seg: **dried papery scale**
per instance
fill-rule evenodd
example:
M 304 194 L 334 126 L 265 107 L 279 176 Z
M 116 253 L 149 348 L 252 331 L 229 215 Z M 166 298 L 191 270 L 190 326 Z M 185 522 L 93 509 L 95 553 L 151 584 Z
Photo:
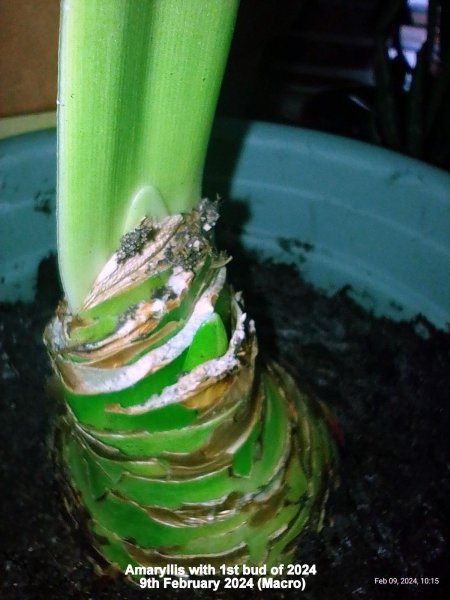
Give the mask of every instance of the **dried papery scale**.
M 239 294 L 234 294 L 226 280 L 226 258 L 215 250 L 212 233 L 218 215 L 216 204 L 205 201 L 189 214 L 170 216 L 157 223 L 147 218 L 123 239 L 121 247 L 106 264 L 77 314 L 72 316 L 63 302 L 44 334 L 51 360 L 64 388 L 64 409 L 58 425 L 60 461 L 66 476 L 66 503 L 73 514 L 82 514 L 97 558 L 123 572 L 128 564 L 144 566 L 213 564 L 274 564 L 290 558 L 300 531 L 320 527 L 335 465 L 335 450 L 321 405 L 300 391 L 292 378 L 277 364 L 262 366 L 258 360 L 254 326 L 245 313 Z

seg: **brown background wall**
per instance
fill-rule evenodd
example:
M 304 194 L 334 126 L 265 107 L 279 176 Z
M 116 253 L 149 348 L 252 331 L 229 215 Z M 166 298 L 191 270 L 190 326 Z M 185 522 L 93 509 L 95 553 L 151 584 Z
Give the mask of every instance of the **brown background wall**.
M 0 117 L 54 110 L 56 106 L 57 50 L 59 19 L 59 0 L 0 0 Z

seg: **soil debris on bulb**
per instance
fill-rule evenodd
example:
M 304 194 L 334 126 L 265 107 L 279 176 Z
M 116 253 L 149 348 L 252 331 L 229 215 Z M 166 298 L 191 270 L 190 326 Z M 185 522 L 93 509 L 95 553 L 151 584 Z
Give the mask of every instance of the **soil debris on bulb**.
M 64 488 L 66 506 L 87 527 L 98 567 L 106 573 L 115 568 L 123 573 L 129 564 L 137 566 L 220 564 L 274 565 L 290 559 L 302 530 L 321 528 L 327 496 L 335 478 L 336 448 L 328 427 L 326 411 L 277 364 L 262 365 L 258 359 L 254 324 L 245 313 L 242 298 L 227 284 L 226 269 L 228 258 L 216 250 L 212 236 L 218 215 L 217 204 L 203 199 L 196 210 L 157 221 L 147 218 L 122 239 L 122 244 L 101 271 L 77 314 L 71 314 L 66 303 L 62 301 L 44 334 L 53 366 L 63 386 L 63 409 L 57 424 L 57 449 L 65 483 Z

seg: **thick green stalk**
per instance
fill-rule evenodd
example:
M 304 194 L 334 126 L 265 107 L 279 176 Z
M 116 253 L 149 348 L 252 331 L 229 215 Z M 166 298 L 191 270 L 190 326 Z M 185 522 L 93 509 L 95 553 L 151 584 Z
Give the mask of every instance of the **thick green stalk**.
M 190 210 L 200 199 L 203 167 L 211 126 L 230 43 L 239 0 L 64 0 L 62 4 L 58 114 L 58 247 L 60 271 L 66 296 L 72 309 L 78 309 L 99 271 L 119 245 L 121 237 L 146 215 L 158 217 Z

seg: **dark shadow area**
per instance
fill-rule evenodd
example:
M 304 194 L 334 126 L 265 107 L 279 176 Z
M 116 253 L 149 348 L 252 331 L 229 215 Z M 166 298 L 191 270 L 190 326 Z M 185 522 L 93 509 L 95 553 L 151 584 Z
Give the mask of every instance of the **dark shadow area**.
M 251 122 L 236 119 L 218 118 L 214 124 L 206 158 L 204 173 L 204 187 L 203 191 L 204 195 L 212 199 L 219 195 L 226 198 L 230 197 L 231 190 L 230 188 L 246 137 L 251 126 Z M 238 214 L 238 219 L 243 217 Z
M 204 195 L 210 198 L 219 197 L 220 218 L 216 228 L 216 237 L 218 248 L 227 252 L 233 259 L 228 266 L 229 280 L 235 290 L 242 291 L 246 304 L 258 307 L 257 314 L 250 312 L 250 317 L 256 321 L 261 353 L 269 358 L 276 358 L 278 353 L 275 342 L 275 324 L 271 321 L 265 297 L 256 295 L 255 290 L 252 266 L 257 258 L 257 252 L 249 250 L 242 242 L 242 236 L 251 217 L 251 204 L 245 199 L 234 198 L 231 186 L 244 142 L 252 123 L 231 119 L 223 119 L 217 121 L 209 147 L 205 169 L 204 186 Z M 257 325 L 260 320 L 264 322 L 264 328 L 260 330 Z M 215 175 L 210 177 L 210 173 Z
M 301 0 L 248 0 L 242 2 L 218 111 L 226 116 L 288 124 L 326 131 L 380 145 L 448 169 L 450 157 L 449 79 L 450 75 L 450 4 L 443 0 L 409 2 L 405 0 L 319 0 L 312 2 Z

